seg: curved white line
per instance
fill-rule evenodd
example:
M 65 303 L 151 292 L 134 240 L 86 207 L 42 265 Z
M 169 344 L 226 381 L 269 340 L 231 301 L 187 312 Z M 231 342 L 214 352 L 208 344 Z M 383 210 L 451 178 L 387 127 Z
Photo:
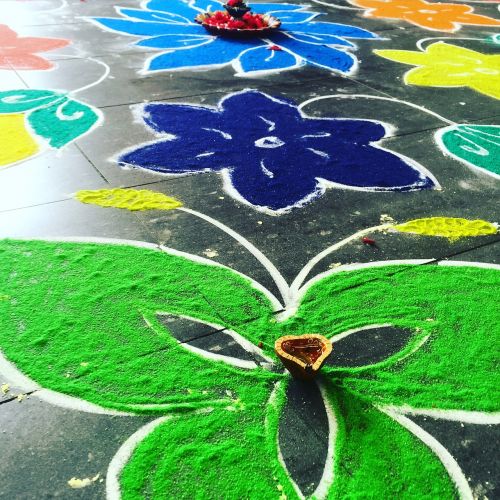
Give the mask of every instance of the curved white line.
M 359 231 L 348 237 L 330 246 L 312 258 L 300 271 L 290 286 L 290 295 L 292 302 L 299 291 L 300 287 L 313 268 L 324 258 L 333 252 L 355 240 L 360 238 L 367 234 L 384 230 L 391 228 L 393 224 L 382 224 L 384 225 L 375 226 Z
M 431 418 L 465 423 L 477 425 L 496 425 L 500 424 L 500 412 L 482 412 L 476 411 L 454 410 L 426 409 L 415 408 L 405 405 L 399 407 L 390 405 L 381 408 L 381 410 L 403 415 L 410 415 L 431 417 Z
M 105 68 L 104 72 L 99 78 L 99 79 L 89 84 L 79 88 L 71 91 L 67 94 L 72 95 L 81 92 L 98 85 L 108 77 L 110 72 L 110 68 L 107 64 L 102 61 L 89 57 L 81 60 L 86 60 L 95 62 L 99 64 Z
M 429 37 L 421 39 L 416 43 L 416 47 L 420 50 L 425 51 L 423 45 L 426 41 L 435 40 L 469 40 L 484 41 L 484 39 L 469 37 L 456 37 L 458 38 L 450 37 Z
M 319 500 L 324 500 L 327 496 L 334 479 L 334 454 L 338 431 L 338 425 L 334 410 L 331 406 L 328 397 L 325 386 L 321 382 L 316 381 L 322 396 L 327 416 L 329 430 L 328 441 L 328 448 L 322 477 L 315 491 L 311 496 Z
M 400 414 L 383 407 L 379 409 L 408 430 L 418 438 L 432 450 L 440 460 L 450 476 L 454 483 L 462 500 L 473 500 L 474 497 L 467 480 L 459 465 L 453 457 L 444 446 L 431 435 L 411 420 Z
M 394 325 L 387 323 L 383 324 L 372 324 L 361 327 L 348 330 L 336 335 L 332 336 L 330 339 L 331 342 L 334 343 L 338 342 L 354 333 L 362 331 L 380 328 L 390 327 Z
M 0 351 L 0 372 L 7 380 L 11 384 L 26 392 L 36 391 L 30 397 L 35 397 L 59 407 L 96 414 L 122 416 L 133 414 L 105 408 L 75 397 L 70 396 L 65 394 L 42 388 L 39 384 L 23 373 L 3 355 L 2 351 Z
M 235 240 L 253 255 L 269 273 L 279 290 L 285 305 L 287 304 L 290 291 L 290 287 L 280 272 L 272 262 L 253 244 L 241 235 L 217 220 L 207 215 L 185 207 L 181 207 L 177 209 L 202 219 L 218 228 Z
M 138 444 L 142 441 L 160 425 L 171 417 L 160 417 L 142 427 L 126 440 L 115 455 L 109 465 L 106 477 L 106 500 L 120 500 L 121 496 L 119 477 L 122 471 Z
M 301 111 L 306 106 L 314 102 L 322 100 L 335 98 L 342 99 L 353 99 L 362 98 L 380 100 L 392 102 L 396 102 L 400 104 L 403 104 L 428 114 L 433 116 L 446 123 L 449 125 L 456 125 L 457 123 L 447 119 L 440 115 L 434 112 L 416 104 L 398 99 L 390 97 L 377 96 L 362 94 L 333 94 L 331 95 L 314 97 L 305 101 L 298 106 L 298 109 Z

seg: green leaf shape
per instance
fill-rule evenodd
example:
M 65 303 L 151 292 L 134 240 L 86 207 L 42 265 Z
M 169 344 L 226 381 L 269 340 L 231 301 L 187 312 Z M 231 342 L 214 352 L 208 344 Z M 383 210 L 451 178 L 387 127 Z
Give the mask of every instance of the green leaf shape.
M 5 113 L 7 114 L 23 112 L 35 109 L 47 105 L 63 98 L 65 94 L 48 90 L 39 90 L 19 89 L 14 90 L 4 91 L 0 92 L 0 113 Z
M 375 498 L 420 499 L 426 498 L 453 499 L 457 498 L 455 487 L 442 463 L 430 449 L 416 437 L 391 418 L 364 401 L 330 383 L 326 388 L 331 404 L 335 408 L 338 424 L 338 431 L 335 446 L 335 459 L 334 480 L 328 499 Z
M 271 393 L 271 386 L 257 384 L 251 388 L 252 402 L 236 410 L 217 409 L 209 413 L 190 414 L 168 420 L 160 425 L 137 446 L 130 460 L 123 470 L 120 479 L 123 500 L 137 500 L 145 498 L 168 499 L 173 497 L 194 499 L 217 498 L 280 498 L 279 485 L 288 498 L 297 498 L 292 486 L 278 460 L 276 444 L 277 428 L 277 407 L 270 405 L 272 415 L 266 415 L 265 409 Z
M 91 129 L 93 125 L 97 123 L 100 117 L 99 113 L 95 109 L 88 105 L 75 100 L 66 98 L 49 106 L 35 110 L 29 115 L 28 119 L 31 126 L 35 133 L 48 141 L 50 146 L 54 148 L 60 148 L 74 140 Z
M 500 312 L 497 306 L 500 272 L 494 269 L 476 267 L 400 265 L 370 268 L 332 274 L 315 284 L 305 296 L 296 317 L 288 326 L 293 329 L 293 321 L 304 331 L 313 331 L 330 337 L 347 330 L 364 326 L 389 323 L 397 327 L 413 329 L 416 336 L 403 351 L 372 367 L 338 369 L 327 367 L 322 368 L 336 383 L 357 396 L 379 405 L 408 405 L 418 408 L 433 408 L 493 412 L 499 410 L 499 402 L 495 395 L 500 382 L 497 366 L 498 340 L 493 333 L 498 331 Z M 415 349 L 427 335 L 427 340 L 412 353 L 411 344 Z
M 495 174 L 500 175 L 500 126 L 496 125 L 476 125 L 461 124 L 449 127 L 438 132 L 436 137 L 438 141 L 451 156 L 472 166 Z
M 11 298 L 0 301 L 2 324 L 0 331 L 0 348 L 19 369 L 44 387 L 80 398 L 105 407 L 136 412 L 161 413 L 218 405 L 226 406 L 236 399 L 247 400 L 246 392 L 258 379 L 267 380 L 283 377 L 263 370 L 239 370 L 220 362 L 213 362 L 192 353 L 179 344 L 155 318 L 156 310 L 182 314 L 211 323 L 222 324 L 243 334 L 251 330 L 236 328 L 250 317 L 270 318 L 272 307 L 268 299 L 252 287 L 250 282 L 228 269 L 199 263 L 158 251 L 128 246 L 95 244 L 5 240 L 0 242 L 0 294 Z M 223 316 L 215 307 L 221 303 L 231 305 L 221 309 Z M 167 405 L 155 408 L 136 406 L 150 404 Z

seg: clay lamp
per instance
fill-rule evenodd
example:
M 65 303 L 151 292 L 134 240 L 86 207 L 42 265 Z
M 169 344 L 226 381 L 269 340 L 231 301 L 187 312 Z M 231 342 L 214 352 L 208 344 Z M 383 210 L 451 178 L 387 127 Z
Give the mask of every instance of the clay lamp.
M 316 334 L 304 334 L 306 335 L 296 336 L 291 335 L 280 337 L 275 343 L 275 351 L 287 370 L 288 370 L 294 378 L 305 380 L 312 380 L 320 369 L 332 351 L 332 343 L 326 337 Z

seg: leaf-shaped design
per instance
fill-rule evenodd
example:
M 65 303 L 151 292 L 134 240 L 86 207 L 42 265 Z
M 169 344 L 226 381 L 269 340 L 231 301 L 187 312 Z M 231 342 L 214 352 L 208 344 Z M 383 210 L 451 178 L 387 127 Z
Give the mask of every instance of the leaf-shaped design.
M 88 105 L 72 99 L 65 99 L 43 108 L 37 109 L 30 114 L 28 119 L 31 126 L 35 133 L 47 140 L 51 147 L 56 148 L 60 148 L 87 132 L 100 120 L 100 112 Z
M 222 361 L 231 365 L 247 369 L 254 369 L 258 367 L 279 370 L 280 366 L 273 366 L 275 361 L 268 357 L 256 346 L 233 331 L 216 324 L 209 323 L 192 318 L 164 313 L 157 313 L 156 318 L 179 342 L 181 346 L 204 357 L 218 361 Z
M 380 363 L 396 355 L 399 360 L 398 354 L 403 354 L 405 348 L 411 341 L 415 334 L 415 332 L 408 329 L 398 328 L 391 325 L 368 325 L 370 326 L 360 328 L 346 332 L 340 334 L 331 339 L 334 346 L 331 356 L 326 361 L 326 365 L 337 368 L 344 367 L 359 367 L 372 366 Z
M 496 125 L 459 124 L 442 129 L 436 133 L 436 139 L 439 145 L 444 148 L 445 152 L 456 159 L 466 163 L 468 165 L 482 170 L 496 176 L 500 176 L 500 126 Z
M 291 498 L 296 498 L 289 482 L 285 482 L 277 471 L 281 469 L 276 452 L 275 427 L 277 422 L 265 418 L 265 409 L 271 388 L 262 384 L 255 384 L 251 390 L 251 403 L 243 408 L 222 409 L 207 413 L 184 415 L 178 419 L 167 420 L 158 426 L 135 450 L 131 459 L 122 472 L 121 483 L 126 498 L 167 497 L 174 492 L 180 493 L 183 498 L 221 498 L 221 491 L 224 498 L 278 498 L 280 493 L 278 487 Z
M 336 455 L 343 459 L 335 465 L 335 480 L 331 498 L 339 499 L 352 498 L 430 498 L 451 499 L 456 498 L 455 488 L 439 459 L 416 437 L 393 420 L 362 400 L 348 393 L 331 386 L 328 391 L 332 404 L 335 408 L 339 425 L 335 448 Z
M 483 220 L 469 220 L 461 218 L 445 217 L 431 217 L 412 220 L 403 224 L 392 226 L 395 231 L 431 236 L 446 237 L 452 241 L 467 237 L 475 237 L 496 234 L 498 230 L 497 225 Z
M 47 105 L 64 97 L 64 94 L 48 90 L 19 89 L 0 92 L 0 113 L 18 113 L 38 108 Z
M 14 163 L 28 158 L 39 151 L 39 146 L 26 128 L 25 114 L 10 114 L 8 115 L 0 115 L 0 167 Z
M 150 249 L 113 245 L 28 241 L 20 242 L 2 241 L 0 247 L 3 262 L 8 262 L 9 266 L 0 266 L 0 278 L 3 293 L 13 298 L 8 301 L 0 301 L 0 314 L 3 324 L 0 334 L 0 346 L 6 357 L 15 363 L 20 370 L 44 387 L 78 397 L 105 407 L 129 411 L 160 411 L 214 404 L 228 404 L 226 390 L 231 391 L 235 399 L 244 397 L 245 388 L 260 378 L 273 380 L 283 376 L 263 369 L 243 370 L 201 358 L 181 346 L 155 317 L 155 311 L 166 310 L 212 323 L 221 321 L 217 311 L 206 301 L 229 304 L 220 308 L 230 329 L 245 321 L 247 313 L 252 317 L 270 318 L 273 309 L 269 301 L 246 280 L 225 268 L 204 264 Z M 249 327 L 237 330 L 248 338 L 256 331 Z M 186 379 L 186 366 L 190 375 Z
M 388 266 L 333 274 L 323 279 L 309 289 L 295 318 L 300 327 L 312 331 L 339 333 L 351 329 L 354 325 L 379 324 L 391 324 L 398 328 L 410 329 L 418 335 L 408 347 L 405 355 L 391 363 L 381 363 L 377 369 L 345 368 L 340 372 L 325 365 L 322 370 L 329 373 L 331 378 L 353 393 L 361 395 L 377 404 L 408 405 L 417 408 L 433 408 L 493 412 L 498 411 L 498 401 L 493 395 L 500 382 L 497 366 L 497 354 L 491 343 L 492 332 L 497 330 L 499 318 L 497 299 L 500 277 L 500 271 L 483 267 L 429 266 Z
M 180 201 L 172 197 L 167 196 L 161 193 L 145 189 L 140 190 L 115 188 L 113 189 L 87 190 L 77 192 L 76 198 L 83 203 L 93 204 L 105 207 L 109 207 L 127 209 L 132 211 L 147 210 L 170 210 L 183 206 Z

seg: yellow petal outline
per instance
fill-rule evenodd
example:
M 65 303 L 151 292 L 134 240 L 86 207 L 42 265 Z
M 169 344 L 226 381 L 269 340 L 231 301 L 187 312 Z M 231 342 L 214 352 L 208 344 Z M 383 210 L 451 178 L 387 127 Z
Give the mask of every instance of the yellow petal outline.
M 28 158 L 39 151 L 39 146 L 26 127 L 25 115 L 21 114 L 6 114 L 0 116 L 0 168 L 20 161 Z

